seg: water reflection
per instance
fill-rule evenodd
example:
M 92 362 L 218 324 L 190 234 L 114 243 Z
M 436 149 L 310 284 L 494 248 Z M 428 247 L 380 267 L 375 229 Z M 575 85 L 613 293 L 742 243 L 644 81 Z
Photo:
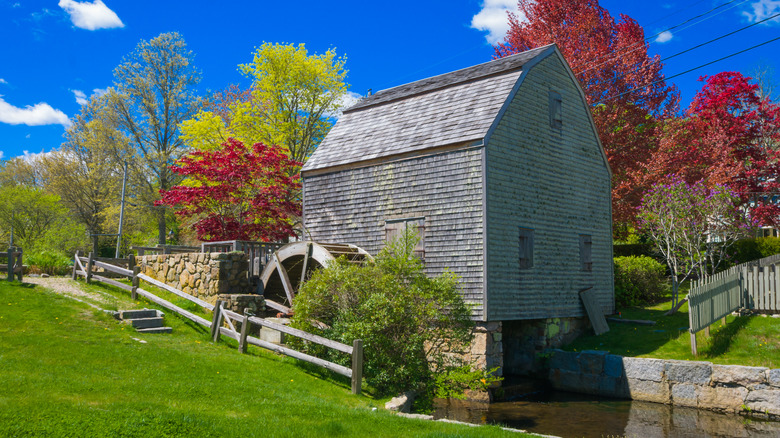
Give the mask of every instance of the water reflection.
M 599 438 L 609 436 L 647 438 L 752 437 L 780 437 L 780 422 L 772 422 L 750 419 L 736 415 L 728 415 L 688 408 L 669 406 L 655 403 L 594 398 L 590 396 L 550 391 L 543 391 L 526 395 L 514 401 L 489 404 L 471 403 L 455 400 L 449 401 L 437 400 L 435 417 L 481 424 L 500 424 L 537 433 L 565 437 L 594 437 Z

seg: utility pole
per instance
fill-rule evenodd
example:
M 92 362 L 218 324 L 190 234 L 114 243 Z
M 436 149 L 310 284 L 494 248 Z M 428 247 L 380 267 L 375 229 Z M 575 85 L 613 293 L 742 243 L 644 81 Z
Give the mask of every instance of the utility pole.
M 121 201 L 119 222 L 115 258 L 120 258 L 120 250 L 122 239 L 123 224 L 123 220 L 125 201 L 125 192 L 127 177 L 127 162 L 125 159 L 124 164 L 124 169 L 122 189 L 121 196 Z

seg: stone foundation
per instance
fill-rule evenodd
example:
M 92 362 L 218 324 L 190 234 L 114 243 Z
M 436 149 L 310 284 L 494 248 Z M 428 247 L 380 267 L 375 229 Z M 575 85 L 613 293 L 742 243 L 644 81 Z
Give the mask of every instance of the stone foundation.
M 229 310 L 243 315 L 245 311 L 246 311 L 252 315 L 256 315 L 265 310 L 265 301 L 263 295 L 251 294 L 220 294 L 217 298 L 222 301 L 223 307 Z
M 739 413 L 775 419 L 780 419 L 780 369 L 728 365 L 717 365 L 707 362 L 652 359 L 616 356 L 603 351 L 567 352 L 553 349 L 549 354 L 549 381 L 555 389 L 619 398 L 626 398 L 729 413 Z
M 248 262 L 244 253 L 238 252 L 230 253 L 191 253 L 141 256 L 136 258 L 142 273 L 168 284 L 182 291 L 214 304 L 219 294 L 249 294 L 253 292 L 248 279 Z
M 531 320 L 507 321 L 503 322 L 503 347 L 504 353 L 503 365 L 505 374 L 520 375 L 527 375 L 543 371 L 544 365 L 540 359 L 543 352 L 551 348 L 558 348 L 573 341 L 590 327 L 589 321 L 584 318 L 554 318 Z

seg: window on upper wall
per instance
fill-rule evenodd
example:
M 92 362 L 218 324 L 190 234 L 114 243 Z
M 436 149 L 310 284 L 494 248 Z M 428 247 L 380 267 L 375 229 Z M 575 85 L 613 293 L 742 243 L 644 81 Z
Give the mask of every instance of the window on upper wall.
M 519 269 L 523 270 L 533 268 L 533 259 L 534 233 L 533 229 L 525 228 L 520 227 L 519 230 Z
M 562 98 L 560 94 L 554 91 L 549 91 L 549 108 L 550 124 L 551 128 L 556 129 L 562 129 Z
M 590 235 L 580 235 L 579 238 L 580 255 L 581 269 L 584 271 L 592 271 L 592 239 Z
M 424 262 L 425 260 L 425 229 L 424 218 L 406 218 L 402 219 L 398 219 L 386 220 L 385 225 L 385 242 L 391 242 L 397 239 L 407 236 L 405 232 L 407 227 L 411 228 L 415 230 L 419 239 L 413 250 L 414 255 Z

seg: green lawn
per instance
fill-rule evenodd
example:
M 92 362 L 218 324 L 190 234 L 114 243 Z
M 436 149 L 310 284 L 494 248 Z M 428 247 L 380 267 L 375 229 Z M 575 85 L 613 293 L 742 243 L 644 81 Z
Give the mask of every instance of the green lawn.
M 233 341 L 216 344 L 209 343 L 207 330 L 168 314 L 165 323 L 173 328 L 173 333 L 165 335 L 141 335 L 104 313 L 36 286 L 0 281 L 0 437 L 42 436 L 72 437 L 247 436 L 502 436 L 510 433 L 495 427 L 473 427 L 402 418 L 386 412 L 381 406 L 384 400 L 352 395 L 347 381 L 299 365 L 291 360 L 251 346 L 248 355 L 238 354 Z M 89 286 L 119 308 L 152 306 L 143 303 L 133 304 L 123 292 L 97 286 Z
M 669 316 L 663 315 L 672 306 L 668 301 L 657 305 L 640 308 L 628 308 L 620 310 L 623 319 L 628 319 L 657 321 L 655 326 L 647 326 L 609 322 L 610 331 L 600 336 L 591 335 L 582 337 L 563 348 L 569 351 L 598 350 L 605 350 L 617 355 L 669 359 L 709 361 L 718 364 L 729 364 L 780 368 L 780 319 L 766 316 L 727 316 L 727 324 L 723 327 L 720 321 L 710 326 L 710 338 L 706 337 L 703 330 L 697 333 L 697 344 L 699 355 L 695 358 L 691 352 L 687 303 L 676 314 Z

